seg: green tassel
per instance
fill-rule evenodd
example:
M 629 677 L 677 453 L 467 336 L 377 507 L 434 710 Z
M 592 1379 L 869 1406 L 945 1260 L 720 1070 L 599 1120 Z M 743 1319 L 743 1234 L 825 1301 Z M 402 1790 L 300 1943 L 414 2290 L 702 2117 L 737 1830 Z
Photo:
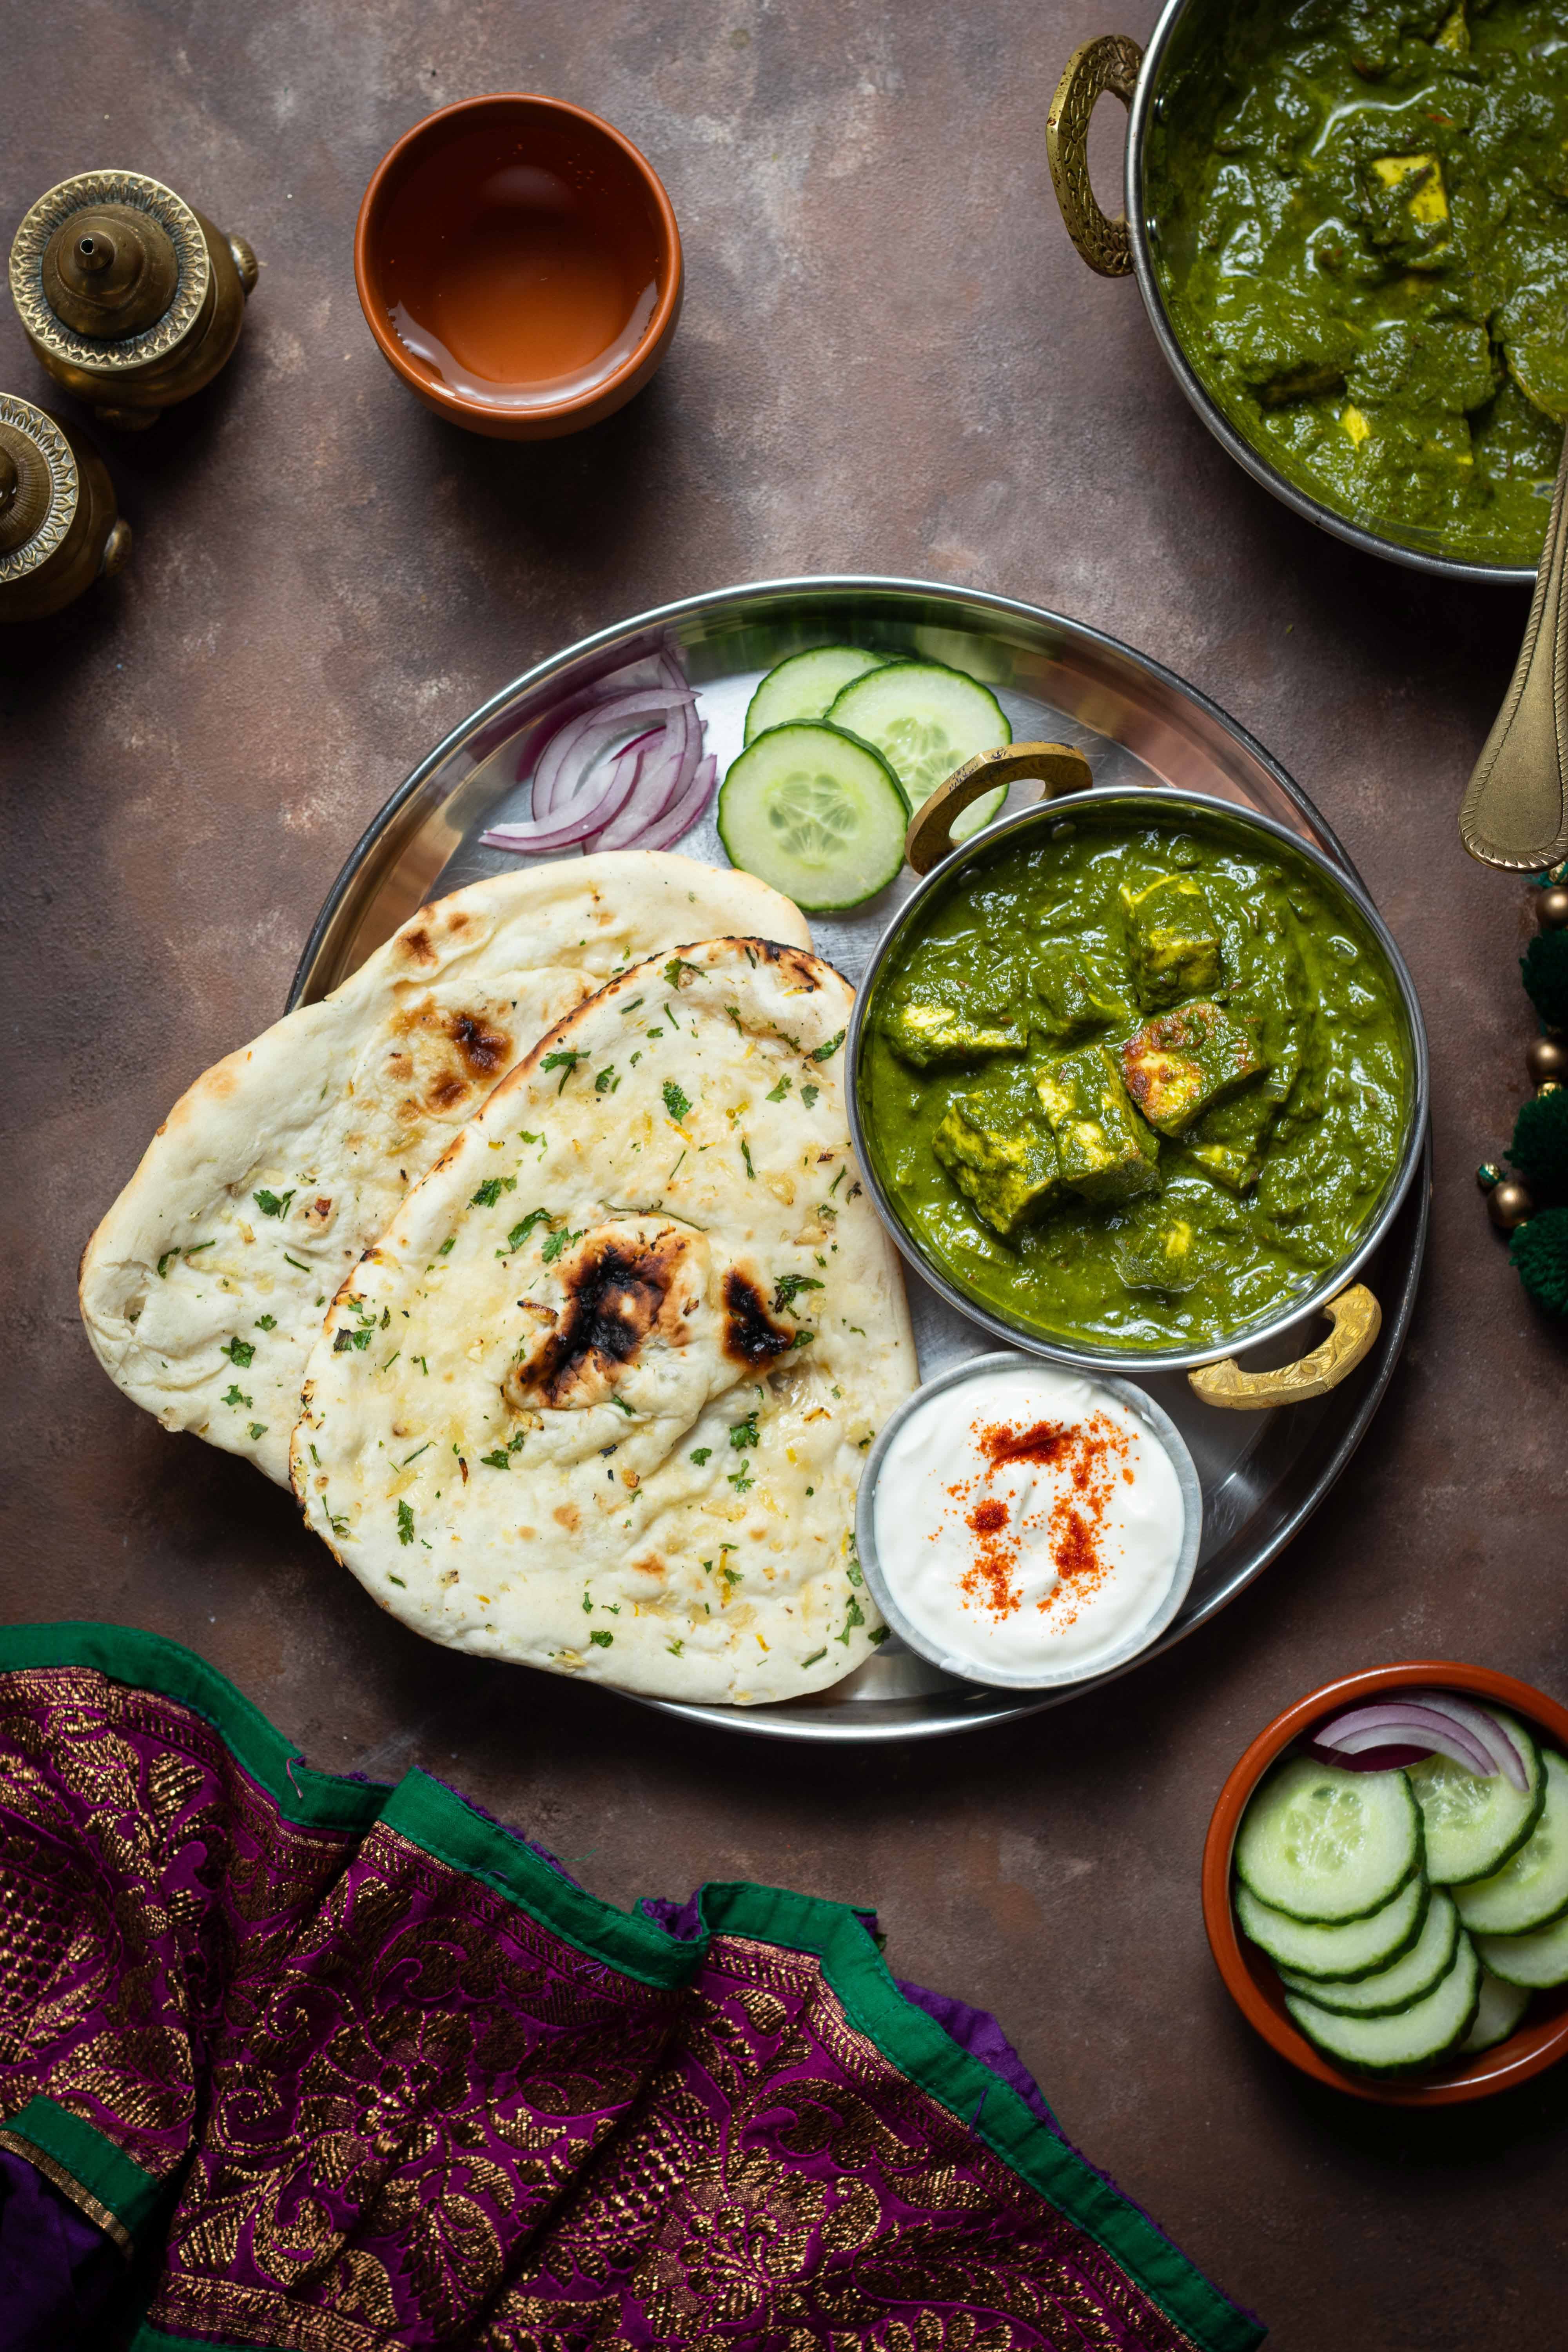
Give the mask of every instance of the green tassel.
M 1568 1087 L 1557 1087 L 1525 1101 L 1519 1109 L 1508 1157 L 1540 1200 L 1568 1199 Z
M 1541 932 L 1531 942 L 1520 966 L 1524 985 L 1543 1024 L 1549 1029 L 1568 1029 L 1568 928 Z
M 1529 1295 L 1542 1307 L 1559 1316 L 1568 1317 L 1568 1207 L 1558 1206 L 1537 1213 L 1513 1233 L 1509 1256 Z

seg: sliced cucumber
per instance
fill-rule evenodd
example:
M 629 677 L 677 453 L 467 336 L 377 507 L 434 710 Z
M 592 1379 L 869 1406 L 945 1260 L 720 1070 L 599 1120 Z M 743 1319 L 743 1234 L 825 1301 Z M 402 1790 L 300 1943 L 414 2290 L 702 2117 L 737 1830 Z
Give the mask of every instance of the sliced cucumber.
M 963 673 L 935 662 L 902 662 L 868 673 L 847 686 L 829 707 L 828 719 L 875 746 L 895 772 L 911 814 L 957 767 L 980 751 L 1011 743 L 1012 729 L 994 694 Z M 951 827 L 954 839 L 967 838 L 997 814 L 1006 794 L 1005 786 L 975 801 Z
M 749 745 L 758 735 L 777 725 L 822 718 L 841 690 L 856 677 L 885 665 L 889 657 L 847 646 L 819 646 L 786 657 L 764 677 L 754 692 L 745 715 L 743 741 Z
M 1516 2030 L 1530 1999 L 1529 1990 L 1501 1980 L 1483 1965 L 1479 2000 L 1476 2018 L 1468 2035 L 1457 2048 L 1456 2056 L 1475 2055 L 1507 2039 Z
M 1491 1876 L 1456 1886 L 1455 1895 L 1467 1929 L 1489 1935 L 1520 1935 L 1532 1932 L 1568 1912 L 1568 1763 L 1553 1750 L 1544 1751 L 1544 1801 L 1541 1816 L 1531 1834 Z
M 1476 1938 L 1478 1951 L 1486 1968 L 1503 1980 L 1526 1990 L 1551 1989 L 1568 1982 L 1568 1915 L 1538 1930 L 1515 1936 L 1482 1935 Z
M 1423 1929 L 1428 1906 L 1429 1887 L 1423 1873 L 1410 1876 L 1391 1900 L 1369 1916 L 1338 1925 L 1324 1926 L 1300 1922 L 1264 1904 L 1244 1885 L 1236 1890 L 1236 1915 L 1244 1932 L 1267 1953 L 1281 1969 L 1307 1983 L 1340 1984 L 1357 1981 L 1392 1965 L 1414 1947 Z
M 1285 1969 L 1279 1972 L 1287 1990 L 1305 1996 L 1323 2008 L 1343 2015 L 1377 2016 L 1395 2013 L 1408 2008 L 1430 1991 L 1451 1967 L 1460 1929 L 1458 1915 L 1452 1898 L 1440 1890 L 1432 1895 L 1422 1933 L 1408 1952 L 1384 1969 L 1351 1983 L 1326 1983 Z
M 759 735 L 731 763 L 720 793 L 716 824 L 731 863 L 773 886 L 807 911 L 834 911 L 858 906 L 886 887 L 901 870 L 908 813 L 893 772 L 879 752 L 834 725 L 819 722 L 787 723 Z
M 1518 1792 L 1501 1773 L 1485 1779 L 1446 1758 L 1435 1754 L 1408 1768 L 1410 1782 L 1423 1814 L 1428 1876 L 1436 1884 L 1460 1884 L 1491 1875 L 1534 1831 L 1544 1799 L 1544 1782 L 1539 1749 L 1530 1731 L 1513 1717 L 1495 1708 L 1490 1711 L 1512 1738 L 1525 1764 L 1529 1785 L 1527 1793 Z
M 1373 2073 L 1397 2073 L 1430 2066 L 1467 2036 L 1477 2016 L 1481 1969 L 1469 1939 L 1460 1931 L 1452 1965 L 1435 1988 L 1410 2007 L 1392 2016 L 1352 2017 L 1337 2014 L 1310 1999 L 1288 1992 L 1285 2005 L 1293 2021 L 1313 2044 L 1341 2063 Z
M 1422 1854 L 1421 1816 L 1402 1770 L 1360 1774 L 1296 1757 L 1276 1766 L 1254 1794 L 1241 1825 L 1234 1853 L 1237 1875 L 1262 1901 L 1297 1919 L 1329 1923 L 1365 1917 L 1382 1907 L 1420 1865 Z

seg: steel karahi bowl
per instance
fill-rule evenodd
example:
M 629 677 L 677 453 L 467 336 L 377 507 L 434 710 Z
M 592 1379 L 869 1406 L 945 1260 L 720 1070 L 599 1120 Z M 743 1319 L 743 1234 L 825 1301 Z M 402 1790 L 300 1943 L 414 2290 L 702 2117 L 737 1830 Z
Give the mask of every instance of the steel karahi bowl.
M 1521 2023 L 1504 2041 L 1467 2059 L 1457 2058 L 1419 2076 L 1379 2078 L 1340 2067 L 1300 2032 L 1285 2007 L 1283 1986 L 1268 1957 L 1239 1933 L 1232 1893 L 1232 1856 L 1242 1819 L 1256 1787 L 1280 1755 L 1319 1722 L 1347 1707 L 1415 1688 L 1446 1690 L 1505 1708 L 1525 1721 L 1547 1745 L 1568 1750 L 1568 1709 L 1526 1682 L 1488 1668 L 1453 1661 L 1420 1660 L 1383 1666 L 1348 1675 L 1314 1690 L 1274 1718 L 1249 1745 L 1226 1780 L 1209 1825 L 1202 1864 L 1202 1905 L 1210 1948 L 1227 1990 L 1250 2024 L 1288 2063 L 1321 2083 L 1376 2104 L 1425 2107 L 1472 2101 L 1514 2086 L 1568 2055 L 1568 1987 L 1535 1992 Z
M 1045 802 L 988 825 L 958 846 L 925 875 L 879 940 L 857 994 L 847 1045 L 848 1117 L 857 1159 L 884 1223 L 901 1254 L 952 1307 L 1005 1343 L 1081 1370 L 1133 1376 L 1215 1367 L 1240 1348 L 1253 1349 L 1295 1330 L 1343 1297 L 1363 1301 L 1375 1334 L 1378 1310 L 1367 1293 L 1352 1287 L 1394 1221 L 1421 1163 L 1428 1119 L 1429 1065 L 1424 1021 L 1412 978 L 1387 927 L 1366 892 L 1329 856 L 1271 819 L 1209 796 L 1157 787 L 1095 788 Z M 1251 838 L 1259 850 L 1300 860 L 1313 868 L 1331 903 L 1337 900 L 1371 933 L 1393 976 L 1404 1020 L 1406 1096 L 1401 1155 L 1383 1194 L 1344 1255 L 1305 1287 L 1266 1314 L 1237 1324 L 1201 1345 L 1157 1349 L 1091 1344 L 1075 1336 L 1058 1336 L 1022 1307 L 1012 1314 L 977 1297 L 906 1219 L 884 1173 L 879 1144 L 868 1117 L 868 1040 L 880 1014 L 879 979 L 933 906 L 961 890 L 1006 850 L 1047 846 L 1058 829 L 1091 811 L 1096 821 L 1120 817 L 1129 829 L 1183 816 Z M 1215 1403 L 1285 1403 L 1316 1398 L 1355 1366 L 1359 1354 L 1335 1361 L 1321 1350 L 1319 1359 L 1268 1373 L 1268 1390 L 1253 1400 L 1235 1391 L 1207 1396 Z M 1214 1375 L 1200 1372 L 1193 1383 L 1202 1395 Z M 1310 1365 L 1327 1377 L 1292 1378 Z
M 1477 583 L 1531 585 L 1536 566 L 1447 552 L 1441 531 L 1327 504 L 1288 478 L 1249 440 L 1207 385 L 1171 315 L 1165 280 L 1183 275 L 1192 227 L 1166 216 L 1160 177 L 1162 149 L 1193 92 L 1214 93 L 1221 85 L 1216 43 L 1233 0 L 1168 0 L 1145 48 L 1125 35 L 1109 34 L 1084 44 L 1070 58 L 1049 112 L 1047 131 L 1052 174 L 1066 226 L 1081 257 L 1102 276 L 1135 275 L 1144 308 L 1166 361 L 1187 400 L 1230 456 L 1278 499 L 1309 520 L 1363 551 L 1429 573 Z M 1106 93 L 1119 98 L 1130 110 L 1124 166 L 1124 215 L 1109 220 L 1095 199 L 1086 162 L 1089 122 L 1097 100 Z

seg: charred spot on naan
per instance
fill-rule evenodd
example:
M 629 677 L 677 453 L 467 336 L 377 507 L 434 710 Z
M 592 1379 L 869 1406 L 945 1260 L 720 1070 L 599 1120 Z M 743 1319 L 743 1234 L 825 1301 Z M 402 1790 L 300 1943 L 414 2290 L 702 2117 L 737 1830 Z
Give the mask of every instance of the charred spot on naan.
M 578 1409 L 605 1402 L 615 1393 L 616 1371 L 637 1361 L 647 1343 L 656 1339 L 675 1347 L 689 1339 L 684 1312 L 694 1302 L 679 1295 L 689 1289 L 691 1239 L 670 1226 L 646 1239 L 628 1230 L 591 1235 L 558 1269 L 566 1299 L 557 1313 L 528 1299 L 518 1304 L 547 1325 L 508 1371 L 501 1388 L 511 1411 Z
M 796 1330 L 778 1324 L 770 1312 L 763 1288 L 748 1270 L 734 1265 L 726 1274 L 723 1284 L 724 1312 L 722 1346 L 726 1356 L 747 1370 L 761 1370 L 795 1346 Z
M 815 956 L 795 947 L 757 938 L 746 943 L 758 951 L 762 961 L 777 967 L 790 986 L 791 992 L 816 992 L 822 985 L 821 972 L 825 968 Z
M 402 1104 L 403 1117 L 410 1121 L 446 1115 L 489 1094 L 516 1056 L 513 1041 L 489 1014 L 437 1004 L 429 996 L 399 1011 L 390 1024 L 392 1045 L 384 1069 L 389 1079 L 412 1089 Z

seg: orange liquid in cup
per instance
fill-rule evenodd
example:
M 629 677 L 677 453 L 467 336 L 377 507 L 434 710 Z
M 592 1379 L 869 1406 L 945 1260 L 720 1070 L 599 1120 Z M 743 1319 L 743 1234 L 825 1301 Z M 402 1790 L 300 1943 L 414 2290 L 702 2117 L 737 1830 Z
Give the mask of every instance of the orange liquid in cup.
M 417 163 L 386 207 L 383 283 L 390 322 L 404 346 L 455 391 L 496 407 L 544 407 L 577 396 L 616 373 L 642 341 L 659 298 L 659 240 L 646 191 L 617 149 L 573 144 L 552 127 L 493 126 L 467 131 Z

